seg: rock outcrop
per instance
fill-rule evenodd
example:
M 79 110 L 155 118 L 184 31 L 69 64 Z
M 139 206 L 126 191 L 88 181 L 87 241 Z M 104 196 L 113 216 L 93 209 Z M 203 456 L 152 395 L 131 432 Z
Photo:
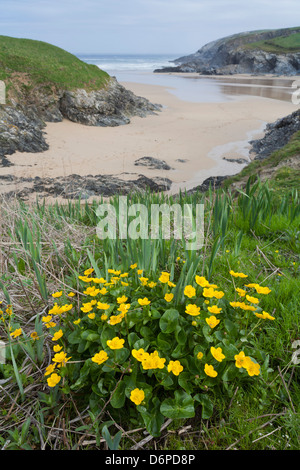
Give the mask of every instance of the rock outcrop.
M 30 197 L 38 195 L 40 198 L 51 197 L 57 198 L 58 197 L 69 200 L 78 198 L 85 199 L 93 198 L 98 196 L 107 197 L 115 195 L 127 195 L 133 192 L 144 192 L 148 190 L 156 192 L 165 191 L 170 189 L 172 182 L 167 178 L 157 177 L 149 178 L 143 175 L 139 175 L 135 178 L 125 180 L 121 177 L 110 175 L 91 175 L 83 176 L 75 174 L 63 177 L 49 178 L 51 177 L 18 178 L 11 174 L 0 176 L 0 185 L 2 189 L 2 194 L 8 198 L 16 196 L 25 201 L 30 199 Z
M 167 67 L 155 70 L 155 72 L 196 72 L 203 75 L 245 74 L 265 74 L 288 75 L 294 75 L 300 72 L 300 42 L 294 50 L 282 47 L 277 50 L 272 41 L 277 38 L 286 38 L 294 34 L 300 35 L 300 28 L 285 29 L 266 31 L 246 32 L 226 37 L 209 43 L 204 46 L 195 53 L 187 56 L 181 57 L 173 61 L 175 67 Z M 273 49 L 269 46 L 273 44 Z
M 287 144 L 292 136 L 295 132 L 300 131 L 300 108 L 288 116 L 279 119 L 272 123 L 267 124 L 264 137 L 260 139 L 248 142 L 252 145 L 250 153 L 255 154 L 255 159 L 263 160 L 269 156 L 275 151 L 280 149 Z
M 84 89 L 70 90 L 52 90 L 48 93 L 43 92 L 43 89 L 32 90 L 29 96 L 21 96 L 18 101 L 11 99 L 9 105 L 0 105 L 0 165 L 8 166 L 9 162 L 6 157 L 16 151 L 23 152 L 40 152 L 48 149 L 48 145 L 45 139 L 45 122 L 60 122 L 65 118 L 75 122 L 90 126 L 116 126 L 129 124 L 132 116 L 145 117 L 150 114 L 154 114 L 162 110 L 160 105 L 151 103 L 145 98 L 137 96 L 117 82 L 116 78 L 111 78 L 103 89 L 88 92 Z

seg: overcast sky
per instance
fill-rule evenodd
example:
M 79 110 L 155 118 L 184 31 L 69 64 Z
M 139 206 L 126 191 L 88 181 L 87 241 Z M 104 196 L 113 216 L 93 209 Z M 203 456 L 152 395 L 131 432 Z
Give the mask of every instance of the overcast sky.
M 182 55 L 192 53 L 208 42 L 232 34 L 244 31 L 300 26 L 300 0 L 121 0 L 0 0 L 0 34 L 9 36 L 30 38 L 45 41 L 75 53 L 166 53 Z

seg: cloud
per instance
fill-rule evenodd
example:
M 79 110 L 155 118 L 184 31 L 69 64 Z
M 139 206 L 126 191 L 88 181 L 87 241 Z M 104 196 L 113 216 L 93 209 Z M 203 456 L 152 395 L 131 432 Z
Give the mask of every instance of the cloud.
M 210 41 L 228 35 L 244 31 L 296 26 L 295 19 L 300 18 L 300 0 L 254 0 L 250 2 L 246 0 L 84 0 L 1 0 L 1 16 L 0 20 L 1 34 L 43 40 L 65 48 L 71 52 L 158 52 L 191 53 Z

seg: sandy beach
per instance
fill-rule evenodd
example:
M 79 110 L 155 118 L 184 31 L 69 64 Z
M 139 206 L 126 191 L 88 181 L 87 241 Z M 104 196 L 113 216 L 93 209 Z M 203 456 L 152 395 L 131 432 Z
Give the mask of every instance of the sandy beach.
M 266 123 L 272 122 L 293 112 L 296 108 L 292 102 L 258 96 L 237 95 L 231 100 L 216 102 L 192 102 L 181 99 L 164 86 L 134 83 L 121 83 L 135 93 L 163 106 L 160 113 L 143 118 L 133 117 L 130 124 L 117 127 L 90 127 L 65 120 L 59 123 L 48 123 L 45 129 L 49 150 L 41 153 L 16 153 L 8 157 L 14 166 L 0 169 L 0 175 L 13 175 L 19 178 L 40 176 L 41 178 L 66 176 L 71 174 L 86 175 L 114 175 L 124 179 L 128 178 L 133 179 L 141 174 L 151 177 L 156 176 L 169 178 L 173 182 L 170 193 L 176 193 L 180 189 L 190 189 L 200 184 L 209 176 L 231 175 L 239 172 L 246 163 L 227 162 L 224 158 L 249 160 L 249 140 L 262 137 Z M 156 170 L 134 165 L 135 161 L 143 156 L 149 156 L 163 160 L 171 166 L 172 170 Z

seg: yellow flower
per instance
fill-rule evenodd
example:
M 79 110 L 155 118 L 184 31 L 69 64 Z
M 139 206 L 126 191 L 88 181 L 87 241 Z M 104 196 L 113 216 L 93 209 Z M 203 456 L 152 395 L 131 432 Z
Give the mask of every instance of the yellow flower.
M 245 367 L 246 364 L 248 360 L 248 358 L 242 350 L 240 353 L 234 356 L 235 361 L 235 366 L 238 368 Z
M 30 336 L 33 340 L 39 340 L 39 337 L 36 331 L 33 331 Z
M 23 329 L 19 328 L 15 330 L 10 334 L 11 337 L 16 338 L 22 334 L 22 330 Z
M 258 302 L 259 304 L 259 299 L 256 298 L 248 295 L 246 295 L 246 299 L 251 303 L 257 304 Z
M 155 351 L 151 354 L 145 353 L 143 358 L 142 361 L 142 366 L 144 370 L 155 369 L 163 369 L 166 359 L 164 358 L 160 358 L 158 353 L 159 352 Z
M 73 321 L 73 324 L 78 325 L 81 321 L 81 320 L 79 317 L 78 319 Z
M 94 281 L 94 279 L 90 278 L 89 278 L 86 276 L 78 276 L 78 279 L 82 280 L 84 282 L 88 283 Z
M 96 287 L 94 286 L 90 287 L 90 285 L 83 293 L 90 296 L 94 296 L 93 297 L 97 295 L 100 291 L 100 289 L 96 289 Z
M 204 297 L 213 298 L 215 293 L 214 287 L 213 289 L 212 287 L 206 288 L 206 286 L 203 290 L 203 295 Z
M 124 345 L 125 340 L 123 339 L 117 338 L 119 337 L 115 337 L 111 340 L 109 340 L 106 342 L 109 348 L 113 350 L 122 349 Z
M 122 297 L 118 297 L 117 300 L 118 303 L 120 304 L 125 303 L 128 299 L 124 294 Z
M 102 314 L 100 318 L 103 322 L 104 321 L 107 320 L 108 316 L 106 314 Z
M 88 318 L 93 319 L 91 320 L 95 319 L 95 314 L 96 313 L 92 312 L 88 314 Z
M 220 324 L 220 320 L 219 320 L 213 315 L 211 316 L 210 317 L 205 319 L 208 325 L 212 328 L 213 328 L 218 325 L 219 322 Z
M 65 365 L 66 363 L 70 358 L 70 357 L 68 358 L 65 352 L 60 352 L 55 354 L 52 360 L 57 363 L 62 364 L 60 365 Z
M 170 276 L 171 275 L 167 272 L 161 272 L 161 276 L 159 277 L 159 281 L 163 283 L 168 283 Z
M 181 362 L 177 360 L 175 361 L 170 361 L 167 368 L 168 370 L 168 372 L 170 372 L 172 371 L 174 375 L 178 376 L 183 369 L 183 366 L 179 363 Z
M 86 270 L 84 272 L 85 277 L 86 276 L 88 276 L 94 272 L 94 269 L 92 268 L 90 268 Z
M 230 302 L 230 305 L 235 308 L 238 307 L 246 311 L 255 311 L 256 309 L 256 307 L 248 305 L 243 302 Z
M 164 298 L 167 302 L 171 302 L 173 300 L 174 296 L 174 294 L 172 293 L 166 293 L 164 297 Z
M 222 362 L 222 361 L 225 357 L 225 356 L 222 352 L 221 346 L 217 348 L 211 347 L 210 351 L 213 356 L 218 362 Z
M 271 316 L 268 312 L 263 311 L 262 314 L 255 312 L 254 312 L 257 317 L 260 318 L 264 319 L 275 320 L 275 317 Z
M 52 374 L 54 371 L 56 366 L 54 365 L 56 364 L 50 364 L 46 369 L 44 375 L 45 376 Z
M 115 325 L 121 322 L 125 315 L 125 313 L 121 313 L 118 315 L 112 315 L 109 319 L 108 323 L 111 325 Z
M 264 287 L 260 286 L 257 284 L 255 284 L 255 289 L 258 294 L 264 294 L 266 295 L 270 293 L 271 291 L 272 290 L 267 287 Z
M 145 355 L 149 354 L 145 352 L 144 349 L 140 348 L 139 350 L 133 349 L 131 352 L 132 356 L 138 360 L 138 361 L 142 362 L 143 358 L 144 360 Z
M 260 365 L 250 360 L 249 360 L 246 365 L 246 369 L 248 373 L 249 376 L 259 375 L 260 373 Z
M 91 279 L 94 283 L 99 284 L 105 284 L 107 282 L 106 279 L 102 278 L 93 278 Z
M 149 279 L 149 278 L 144 277 L 140 277 L 139 279 L 143 286 L 146 286 Z
M 101 289 L 100 289 L 99 293 L 102 295 L 104 295 L 109 291 L 104 287 Z
M 137 270 L 137 274 L 139 275 L 143 274 L 143 270 L 141 269 L 139 270 Z
M 222 310 L 222 308 L 216 306 L 216 305 L 212 305 L 214 306 L 208 307 L 208 311 L 213 314 L 217 314 L 221 312 Z
M 53 348 L 54 353 L 55 352 L 59 352 L 62 348 L 63 347 L 59 345 L 55 345 Z
M 246 295 L 246 291 L 245 290 L 240 288 L 236 288 L 235 290 L 237 291 L 240 297 L 244 297 Z
M 153 288 L 158 284 L 152 281 L 148 283 L 148 287 Z
M 68 295 L 68 297 L 74 297 L 76 294 L 72 292 L 69 292 Z
M 54 293 L 52 295 L 53 298 L 58 298 L 62 296 L 62 291 Z
M 205 277 L 196 275 L 195 278 L 196 283 L 201 287 L 203 287 L 203 288 L 208 286 L 209 285 L 209 281 L 207 281 Z
M 205 364 L 204 371 L 207 375 L 214 378 L 215 377 L 218 375 L 216 371 L 215 371 L 213 366 L 211 365 Z
M 143 390 L 136 388 L 135 389 L 131 391 L 130 398 L 131 401 L 137 405 L 140 405 L 143 401 L 145 398 L 145 394 Z
M 184 290 L 184 295 L 185 295 L 190 298 L 195 296 L 196 295 L 196 291 L 194 287 L 190 285 L 187 285 Z
M 63 335 L 63 331 L 60 329 L 59 331 L 55 332 L 54 336 L 52 337 L 52 341 L 56 341 L 62 337 Z
M 176 287 L 176 284 L 172 283 L 174 282 L 168 281 L 168 283 L 167 283 L 169 287 Z
M 47 380 L 48 386 L 50 387 L 54 387 L 60 382 L 61 378 L 57 373 L 52 373 L 50 377 Z
M 229 273 L 234 277 L 236 277 L 245 278 L 249 276 L 247 275 L 246 275 L 243 273 L 235 272 L 232 270 L 231 269 Z
M 185 311 L 186 313 L 192 316 L 196 316 L 200 315 L 200 307 L 197 306 L 192 304 L 188 304 Z
M 121 312 L 122 313 L 127 313 L 127 312 L 129 309 L 131 304 L 128 304 L 122 303 L 117 310 Z
M 150 302 L 147 297 L 142 298 L 144 299 L 139 298 L 141 299 L 138 299 L 138 302 L 141 306 L 145 306 L 150 304 Z
M 71 304 L 66 304 L 62 306 L 61 309 L 61 313 L 66 313 L 66 312 L 71 310 L 73 307 L 73 305 Z
M 106 361 L 108 358 L 108 356 L 106 352 L 102 350 L 98 353 L 95 354 L 91 359 L 91 360 L 99 365 Z
M 197 359 L 201 360 L 203 357 L 204 356 L 202 352 L 200 350 L 197 355 Z
M 110 305 L 105 303 L 97 302 L 97 308 L 101 310 L 106 310 L 110 308 Z
M 131 270 L 132 269 L 135 269 L 137 267 L 137 263 L 130 265 Z
M 94 307 L 90 304 L 92 303 L 85 303 L 84 303 L 82 308 L 81 306 L 81 311 L 85 313 L 86 313 L 90 312 L 93 308 Z
M 50 309 L 48 313 L 51 314 L 55 315 L 58 314 L 58 315 L 62 313 L 62 310 L 60 306 L 56 303 L 55 303 L 53 307 Z
M 225 295 L 224 292 L 220 291 L 216 291 L 215 289 L 214 293 L 214 297 L 218 299 L 220 299 Z

